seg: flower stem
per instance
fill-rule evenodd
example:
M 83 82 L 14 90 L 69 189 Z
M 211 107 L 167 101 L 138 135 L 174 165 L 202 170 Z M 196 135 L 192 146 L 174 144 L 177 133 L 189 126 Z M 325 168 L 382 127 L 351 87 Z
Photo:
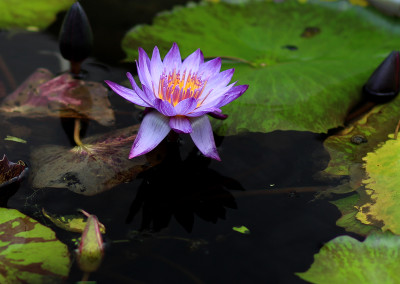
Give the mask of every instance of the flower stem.
M 83 146 L 83 144 L 80 138 L 81 122 L 82 121 L 78 118 L 75 119 L 74 130 L 74 142 L 75 142 L 77 146 Z
M 70 61 L 70 72 L 75 76 L 79 76 L 81 72 L 81 62 Z
M 394 135 L 394 139 L 397 140 L 399 130 L 400 126 L 400 119 L 396 127 Z
M 87 282 L 89 280 L 90 272 L 84 272 L 81 282 Z

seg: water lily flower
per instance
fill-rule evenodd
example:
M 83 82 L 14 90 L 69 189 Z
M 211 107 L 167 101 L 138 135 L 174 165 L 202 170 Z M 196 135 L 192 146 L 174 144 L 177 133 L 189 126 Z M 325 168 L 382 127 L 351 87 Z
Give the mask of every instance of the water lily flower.
M 110 81 L 106 81 L 112 90 L 124 98 L 136 104 L 153 110 L 147 113 L 144 118 L 129 155 L 129 159 L 144 154 L 155 148 L 168 134 L 172 130 L 178 133 L 189 133 L 197 148 L 206 156 L 214 159 L 220 160 L 215 144 L 211 124 L 206 114 L 223 118 L 220 108 L 241 96 L 247 89 L 249 85 L 241 85 L 235 86 L 236 82 L 229 84 L 234 72 L 234 68 L 220 72 L 221 64 L 221 58 L 216 58 L 206 62 L 199 48 L 182 62 L 178 46 L 175 42 L 162 62 L 157 45 L 153 51 L 151 60 L 143 49 L 139 47 L 139 57 L 136 63 L 139 79 L 143 88 L 138 87 L 132 75 L 128 71 L 127 75 L 133 89 L 127 88 Z

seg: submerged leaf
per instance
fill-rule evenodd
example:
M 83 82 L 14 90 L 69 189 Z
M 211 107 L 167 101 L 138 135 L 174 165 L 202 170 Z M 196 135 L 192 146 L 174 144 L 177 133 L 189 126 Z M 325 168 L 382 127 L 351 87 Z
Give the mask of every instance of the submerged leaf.
M 0 208 L 0 283 L 59 283 L 67 277 L 69 271 L 70 263 L 68 248 L 56 238 L 55 233 L 50 229 L 16 210 L 12 209 Z
M 252 1 L 239 5 L 221 3 L 207 3 L 193 4 L 164 13 L 155 18 L 152 26 L 143 25 L 134 28 L 126 34 L 122 44 L 131 61 L 138 57 L 138 47 L 142 47 L 149 53 L 156 44 L 164 55 L 174 40 L 179 45 L 183 57 L 188 56 L 193 50 L 200 48 L 206 57 L 223 57 L 222 69 L 235 68 L 234 80 L 239 80 L 240 84 L 250 84 L 249 89 L 243 96 L 223 108 L 223 112 L 229 115 L 229 119 L 214 122 L 215 130 L 222 135 L 231 135 L 246 131 L 261 132 L 269 132 L 275 130 L 297 130 L 321 133 L 341 125 L 348 111 L 361 97 L 361 88 L 372 72 L 389 52 L 400 46 L 400 28 L 394 20 L 375 14 L 369 9 L 358 7 L 342 1 L 334 2 L 314 1 L 303 5 L 295 1 L 284 1 L 280 3 L 269 1 Z M 320 31 L 310 36 L 302 36 L 306 30 Z
M 399 194 L 400 182 L 400 176 L 399 172 L 400 166 L 400 140 L 389 139 L 375 151 L 367 154 L 365 158 L 365 167 L 368 177 L 362 182 L 366 185 L 362 195 L 363 205 L 359 207 L 357 218 L 361 221 L 366 224 L 380 225 L 384 231 L 389 230 L 396 234 L 400 234 L 400 198 Z
M 111 188 L 121 183 L 130 181 L 135 178 L 137 174 L 157 164 L 161 161 L 163 155 L 158 150 L 152 151 L 146 155 L 140 156 L 129 160 L 128 155 L 140 125 L 132 126 L 105 134 L 86 138 L 82 140 L 84 146 L 77 146 L 72 149 L 60 146 L 52 145 L 43 146 L 35 149 L 32 153 L 31 157 L 32 167 L 32 185 L 36 188 L 66 188 L 77 193 L 85 195 L 95 195 Z
M 50 71 L 43 69 L 38 69 L 20 86 L 11 94 L 4 99 L 0 107 L 0 111 L 4 112 L 9 116 L 19 116 L 31 118 L 56 117 L 71 118 L 83 118 L 92 119 L 105 126 L 110 126 L 114 124 L 115 118 L 111 105 L 108 99 L 107 90 L 101 83 L 95 82 L 87 82 L 82 80 L 74 79 L 70 74 L 66 73 L 54 78 Z
M 28 0 L 30 1 L 22 0 L 2 0 L 0 3 L 0 10 L 2 14 L 0 21 L 0 28 L 28 28 L 33 24 L 40 28 L 44 28 L 55 20 L 57 13 L 68 8 L 76 0 Z
M 71 215 L 61 216 L 57 216 L 47 213 L 43 207 L 42 210 L 43 215 L 56 225 L 56 226 L 60 228 L 68 231 L 81 233 L 84 231 L 85 227 L 87 224 L 87 218 L 86 218 L 81 215 Z M 105 226 L 101 223 L 99 221 L 99 229 L 102 234 L 105 234 Z
M 296 274 L 301 278 L 312 283 L 330 284 L 357 283 L 369 284 L 370 283 L 400 283 L 400 275 L 398 272 L 398 268 L 400 260 L 400 237 L 388 233 L 383 234 L 373 234 L 367 237 L 365 241 L 361 242 L 348 236 L 340 236 L 325 244 L 319 252 L 314 257 L 314 262 L 308 271 Z

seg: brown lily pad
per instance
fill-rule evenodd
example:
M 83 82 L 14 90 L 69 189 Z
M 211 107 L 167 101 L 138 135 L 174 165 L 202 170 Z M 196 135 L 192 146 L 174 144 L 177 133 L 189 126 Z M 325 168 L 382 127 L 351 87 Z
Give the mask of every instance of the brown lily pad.
M 12 93 L 3 100 L 0 110 L 4 112 L 9 116 L 18 116 L 32 118 L 43 118 L 45 117 L 82 118 L 94 120 L 100 124 L 106 126 L 110 126 L 114 124 L 115 116 L 107 96 L 108 92 L 106 88 L 100 83 L 96 82 L 91 82 L 75 79 L 67 72 L 55 78 L 52 73 L 45 69 L 39 68 L 29 77 Z
M 139 128 L 139 124 L 105 134 L 86 138 L 82 140 L 84 146 L 77 146 L 71 149 L 62 146 L 50 145 L 44 146 L 37 148 L 33 151 L 31 156 L 32 168 L 32 186 L 36 188 L 66 188 L 74 192 L 85 195 L 94 195 L 110 189 L 118 184 L 131 181 L 141 172 L 159 163 L 163 159 L 162 151 L 160 147 L 146 155 L 141 156 L 131 159 L 127 158 Z
M 5 187 L 5 186 L 13 183 L 22 180 L 22 178 L 26 176 L 28 172 L 28 168 L 23 161 L 19 161 L 16 163 L 11 162 L 7 158 L 5 154 L 2 159 L 1 161 L 0 159 L 0 188 Z

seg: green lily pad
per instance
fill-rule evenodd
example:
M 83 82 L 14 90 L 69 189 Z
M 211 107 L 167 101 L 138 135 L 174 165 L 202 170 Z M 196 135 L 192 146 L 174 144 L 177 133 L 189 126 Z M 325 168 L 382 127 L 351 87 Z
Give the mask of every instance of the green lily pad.
M 360 242 L 355 239 L 348 236 L 340 236 L 325 244 L 319 252 L 314 257 L 314 262 L 308 271 L 296 274 L 301 278 L 312 283 L 330 284 L 357 283 L 369 284 L 370 283 L 400 283 L 400 275 L 398 272 L 398 267 L 400 259 L 400 237 L 388 233 L 383 234 L 373 234 L 367 237 L 364 242 Z
M 400 140 L 389 139 L 375 151 L 370 153 L 364 158 L 366 170 L 368 177 L 362 181 L 365 185 L 365 189 L 361 196 L 363 204 L 359 207 L 359 211 L 357 217 L 360 221 L 366 224 L 380 224 L 383 231 L 389 230 L 396 234 L 400 234 L 400 198 L 398 189 L 400 188 L 400 177 L 399 173 L 400 165 Z M 392 134 L 390 137 L 393 138 Z
M 353 194 L 353 195 L 330 202 L 339 208 L 342 214 L 341 218 L 337 219 L 336 225 L 345 228 L 349 232 L 353 232 L 364 236 L 374 231 L 379 231 L 380 229 L 376 227 L 363 224 L 356 218 L 357 212 L 358 214 L 358 209 L 357 205 L 359 201 L 359 195 L 357 193 Z
M 31 27 L 44 28 L 54 21 L 58 12 L 68 9 L 76 0 L 32 0 L 28 1 L 22 0 L 0 0 L 0 11 L 2 11 L 2 15 L 0 19 L 0 28 L 24 28 Z
M 389 103 L 382 105 L 377 105 L 356 122 L 340 132 L 327 138 L 324 142 L 324 146 L 330 155 L 330 161 L 324 172 L 333 175 L 349 175 L 351 166 L 355 164 L 361 164 L 364 156 L 378 146 L 382 142 L 387 140 L 387 135 L 391 133 L 395 130 L 399 118 L 398 113 L 400 113 L 400 97 L 397 97 L 396 99 Z M 365 143 L 358 144 L 351 141 L 357 136 L 365 137 Z
M 34 284 L 45 283 L 59 283 L 68 276 L 70 264 L 69 254 L 67 246 L 60 242 L 56 237 L 53 231 L 27 216 L 13 209 L 0 208 L 0 283 L 30 283 Z
M 150 54 L 156 44 L 164 55 L 174 42 L 178 42 L 183 58 L 199 47 L 207 58 L 218 57 L 226 58 L 221 69 L 235 68 L 234 80 L 251 86 L 242 97 L 222 108 L 230 117 L 224 121 L 214 121 L 214 128 L 220 135 L 231 135 L 246 131 L 261 132 L 268 132 L 276 130 L 297 130 L 321 133 L 341 125 L 348 111 L 360 98 L 361 88 L 372 72 L 389 53 L 400 46 L 400 28 L 397 21 L 378 14 L 371 10 L 340 1 L 330 3 L 317 1 L 301 4 L 296 1 L 286 1 L 279 3 L 268 1 L 248 1 L 244 4 L 208 3 L 192 4 L 158 15 L 151 26 L 145 25 L 135 27 L 127 33 L 122 43 L 123 48 L 131 61 L 138 57 L 138 47 L 142 47 Z

